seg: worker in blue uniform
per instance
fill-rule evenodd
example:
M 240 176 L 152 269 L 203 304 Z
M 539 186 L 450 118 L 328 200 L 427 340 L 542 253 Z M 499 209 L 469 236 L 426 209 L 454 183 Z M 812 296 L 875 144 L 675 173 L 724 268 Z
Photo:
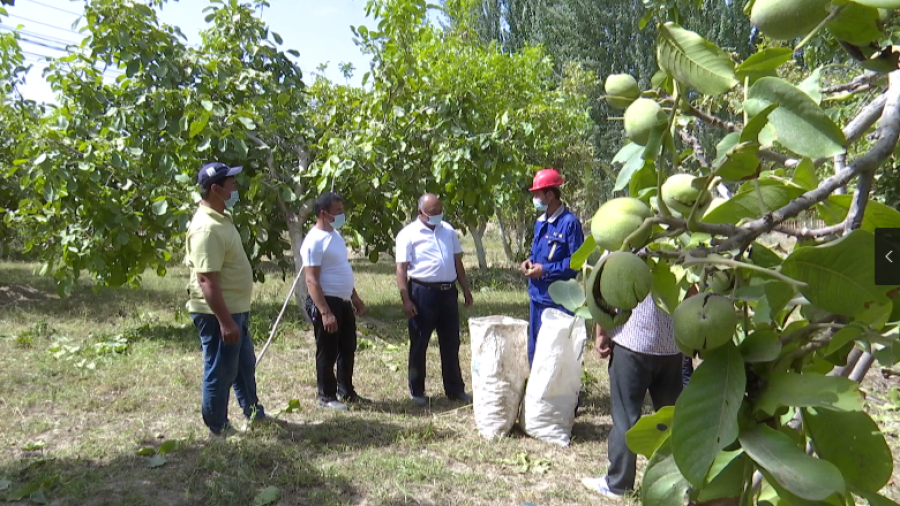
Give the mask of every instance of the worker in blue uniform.
M 533 363 L 537 338 L 541 325 L 543 311 L 549 308 L 555 308 L 571 314 L 568 310 L 553 301 L 549 293 L 549 287 L 554 281 L 572 279 L 577 276 L 577 271 L 570 269 L 571 257 L 584 243 L 584 232 L 579 220 L 561 201 L 561 186 L 565 183 L 557 170 L 550 168 L 539 170 L 534 177 L 532 186 L 529 190 L 532 194 L 535 208 L 543 213 L 535 222 L 533 243 L 529 258 L 522 263 L 519 269 L 521 273 L 529 278 L 528 292 L 531 300 L 530 307 L 530 332 L 528 344 L 528 352 L 529 366 Z

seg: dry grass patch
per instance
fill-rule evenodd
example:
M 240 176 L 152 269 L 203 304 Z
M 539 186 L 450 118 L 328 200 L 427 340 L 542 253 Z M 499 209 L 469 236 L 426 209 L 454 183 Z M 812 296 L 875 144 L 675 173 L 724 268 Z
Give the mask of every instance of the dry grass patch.
M 208 442 L 199 412 L 201 364 L 198 338 L 181 310 L 186 272 L 174 267 L 164 279 L 149 273 L 141 289 L 97 290 L 89 283 L 81 283 L 70 298 L 57 299 L 48 280 L 31 276 L 33 265 L 0 263 L 4 286 L 23 286 L 48 296 L 0 301 L 0 449 L 0 479 L 11 482 L 4 494 L 30 486 L 55 505 L 248 505 L 263 488 L 275 486 L 282 490 L 278 505 L 356 505 L 379 506 L 422 505 L 520 505 L 528 501 L 540 506 L 596 505 L 606 503 L 580 486 L 580 478 L 606 471 L 606 440 L 610 427 L 606 364 L 587 352 L 588 394 L 575 425 L 572 446 L 562 449 L 526 437 L 519 432 L 499 441 L 484 441 L 476 432 L 471 408 L 442 397 L 436 342 L 429 352 L 427 392 L 434 397 L 428 410 L 411 404 L 406 387 L 406 326 L 394 285 L 393 266 L 388 259 L 374 265 L 356 260 L 358 287 L 373 319 L 359 327 L 366 337 L 357 358 L 356 384 L 359 392 L 374 402 L 345 413 L 326 412 L 315 406 L 314 350 L 310 331 L 293 305 L 286 314 L 277 339 L 261 364 L 257 376 L 261 400 L 271 414 L 277 414 L 297 398 L 299 408 L 278 416 L 288 423 L 283 427 L 264 427 L 228 441 Z M 471 266 L 476 306 L 462 310 L 464 336 L 461 357 L 465 379 L 471 385 L 466 318 L 500 313 L 527 319 L 527 296 L 520 278 L 501 266 L 482 276 Z M 259 349 L 282 305 L 290 280 L 273 275 L 257 288 L 251 327 Z M 886 404 L 874 412 L 895 446 L 900 425 L 893 406 Z M 171 439 L 179 442 L 161 467 L 150 468 L 150 457 L 135 454 L 141 448 L 158 448 Z M 867 382 L 873 395 L 886 398 L 894 381 Z M 232 400 L 232 419 L 240 413 Z M 897 496 L 895 484 L 887 493 Z

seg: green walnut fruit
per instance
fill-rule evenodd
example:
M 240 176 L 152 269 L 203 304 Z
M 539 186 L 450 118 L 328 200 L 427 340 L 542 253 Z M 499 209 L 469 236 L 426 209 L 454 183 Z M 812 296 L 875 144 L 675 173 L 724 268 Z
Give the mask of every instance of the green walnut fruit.
M 608 76 L 605 82 L 605 91 L 607 103 L 612 107 L 620 110 L 625 109 L 640 97 L 641 91 L 635 78 L 627 74 L 613 74 Z
M 727 271 L 719 271 L 717 270 L 707 276 L 707 283 L 711 291 L 721 294 L 730 291 L 734 285 L 734 279 Z
M 651 289 L 653 279 L 652 272 L 643 260 L 633 253 L 625 252 L 613 252 L 607 256 L 600 275 L 600 287 L 603 298 L 608 305 L 621 310 L 632 310 L 647 297 Z
M 662 186 L 662 197 L 668 209 L 676 211 L 686 218 L 689 215 L 695 203 L 700 195 L 703 194 L 703 200 L 700 204 L 701 209 L 711 201 L 711 195 L 704 191 L 706 182 L 706 178 L 699 178 L 686 174 L 676 174 L 669 177 Z
M 751 11 L 750 20 L 762 33 L 774 39 L 789 40 L 804 36 L 809 33 L 828 16 L 831 0 L 756 0 Z
M 604 249 L 612 251 L 619 250 L 629 236 L 640 228 L 644 221 L 652 215 L 649 207 L 639 199 L 625 197 L 610 200 L 604 203 L 595 214 L 591 223 L 591 233 L 597 245 Z M 651 230 L 648 226 L 646 231 L 632 241 L 628 246 L 633 248 L 642 247 L 650 236 Z
M 651 132 L 656 125 L 666 120 L 666 116 L 661 106 L 655 101 L 648 99 L 640 98 L 631 103 L 626 110 L 624 114 L 624 123 L 626 135 L 634 142 L 644 147 L 649 140 Z
M 735 332 L 738 321 L 732 302 L 724 297 L 710 293 L 702 293 L 685 300 L 676 308 L 673 314 L 673 323 L 676 343 L 682 352 L 691 356 L 697 351 L 709 350 L 721 346 L 732 339 Z
M 603 267 L 609 256 L 606 256 L 598 261 L 592 270 L 587 282 L 588 292 L 586 299 L 588 308 L 595 323 L 602 328 L 606 330 L 611 330 L 626 323 L 631 315 L 631 310 L 622 310 L 614 308 L 607 303 L 602 293 L 601 282 Z

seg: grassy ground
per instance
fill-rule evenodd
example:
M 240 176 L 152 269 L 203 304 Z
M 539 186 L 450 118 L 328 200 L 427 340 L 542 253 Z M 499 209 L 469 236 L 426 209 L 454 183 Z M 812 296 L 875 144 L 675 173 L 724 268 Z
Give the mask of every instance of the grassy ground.
M 559 448 L 516 434 L 499 441 L 483 441 L 475 431 L 471 408 L 442 399 L 436 345 L 429 352 L 428 392 L 436 396 L 430 409 L 418 409 L 408 399 L 405 374 L 406 328 L 393 281 L 393 264 L 355 261 L 357 286 L 377 324 L 364 324 L 355 382 L 360 392 L 375 404 L 345 413 L 328 413 L 315 406 L 314 348 L 311 333 L 294 306 L 289 308 L 277 339 L 260 366 L 257 378 L 261 400 L 272 415 L 299 399 L 298 409 L 278 415 L 289 422 L 285 428 L 268 427 L 225 442 L 209 443 L 199 414 L 200 354 L 196 333 L 183 314 L 185 272 L 174 268 L 165 279 L 149 273 L 140 289 L 97 289 L 84 282 L 69 299 L 57 299 L 50 281 L 32 276 L 32 264 L 0 263 L 0 464 L 0 496 L 25 488 L 55 505 L 247 505 L 267 486 L 281 489 L 280 505 L 520 505 L 526 501 L 541 506 L 605 503 L 581 487 L 579 478 L 605 471 L 606 439 L 610 426 L 605 364 L 588 352 L 586 367 L 589 391 L 568 448 Z M 527 318 L 527 301 L 522 282 L 513 272 L 498 267 L 482 276 L 472 266 L 476 306 L 462 310 L 463 330 L 468 317 L 498 314 Z M 274 278 L 256 287 L 252 327 L 259 351 L 282 304 L 289 282 Z M 167 441 L 178 441 L 162 467 L 150 468 L 150 456 L 135 455 L 140 448 L 158 448 Z M 894 445 L 898 431 L 892 404 L 882 403 L 875 413 Z M 468 336 L 464 334 L 461 358 L 465 379 L 470 380 Z M 879 399 L 887 399 L 888 383 L 880 379 L 870 387 Z M 490 262 L 501 264 L 495 247 Z

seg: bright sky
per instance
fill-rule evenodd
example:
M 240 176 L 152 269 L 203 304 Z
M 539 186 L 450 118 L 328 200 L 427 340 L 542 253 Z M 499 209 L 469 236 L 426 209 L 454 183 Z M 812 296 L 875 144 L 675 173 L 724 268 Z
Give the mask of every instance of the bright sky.
M 319 64 L 329 62 L 325 75 L 332 80 L 343 83 L 344 79 L 338 68 L 340 62 L 351 62 L 356 69 L 351 84 L 359 84 L 362 76 L 369 68 L 370 59 L 361 53 L 354 43 L 350 26 L 374 25 L 373 20 L 365 17 L 365 0 L 269 0 L 270 6 L 263 9 L 262 16 L 272 31 L 282 36 L 284 50 L 295 49 L 301 52 L 297 62 L 303 72 L 305 81 L 310 84 Z M 83 36 L 72 30 L 72 24 L 83 11 L 83 2 L 75 0 L 16 0 L 16 7 L 6 7 L 10 17 L 4 19 L 0 29 L 5 30 L 22 24 L 22 46 L 28 61 L 34 65 L 27 77 L 27 82 L 22 91 L 26 97 L 38 101 L 54 101 L 52 91 L 41 75 L 45 56 L 63 56 L 64 52 L 57 49 L 68 43 L 78 43 Z M 205 0 L 170 1 L 163 6 L 160 16 L 161 22 L 179 26 L 190 44 L 200 43 L 199 33 L 206 25 L 202 11 L 209 3 Z

